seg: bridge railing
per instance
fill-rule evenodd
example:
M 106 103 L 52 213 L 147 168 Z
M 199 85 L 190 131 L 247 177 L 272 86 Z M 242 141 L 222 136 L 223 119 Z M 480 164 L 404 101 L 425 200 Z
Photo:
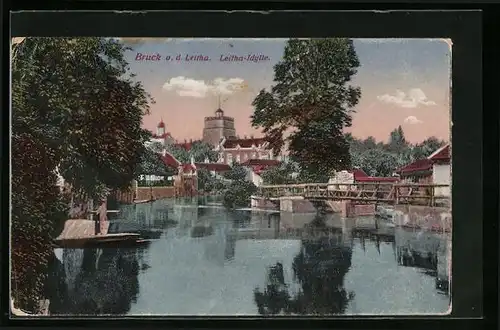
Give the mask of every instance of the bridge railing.
M 327 199 L 332 200 L 350 200 L 359 202 L 378 203 L 405 204 L 427 205 L 432 206 L 445 203 L 450 199 L 450 194 L 436 193 L 441 189 L 450 187 L 446 184 L 420 184 L 406 183 L 402 184 L 369 182 L 367 183 L 353 183 L 349 184 L 337 183 L 311 183 L 287 185 L 266 185 L 259 187 L 259 195 L 265 198 L 294 197 L 301 197 L 312 200 L 318 199 L 321 200 Z

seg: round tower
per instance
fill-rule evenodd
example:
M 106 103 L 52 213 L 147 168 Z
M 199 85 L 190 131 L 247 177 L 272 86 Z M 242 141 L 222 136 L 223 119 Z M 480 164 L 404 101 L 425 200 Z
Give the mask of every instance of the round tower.
M 215 146 L 218 144 L 223 137 L 230 138 L 236 136 L 236 133 L 234 125 L 234 117 L 229 117 L 224 115 L 224 111 L 219 107 L 215 112 L 214 116 L 205 117 L 204 122 L 203 137 L 203 141 L 211 144 Z

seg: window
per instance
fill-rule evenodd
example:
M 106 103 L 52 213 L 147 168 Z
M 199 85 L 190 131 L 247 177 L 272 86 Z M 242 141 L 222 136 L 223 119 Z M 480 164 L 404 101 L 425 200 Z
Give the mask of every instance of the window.
M 257 156 L 256 152 L 253 152 L 252 155 L 252 159 L 256 159 L 257 157 Z
M 248 155 L 246 152 L 244 155 L 244 161 L 248 160 Z
M 237 156 L 236 154 L 236 162 L 239 163 L 241 162 L 240 155 L 239 153 Z
M 232 162 L 232 154 L 228 153 L 226 156 L 226 162 L 227 164 L 231 164 Z

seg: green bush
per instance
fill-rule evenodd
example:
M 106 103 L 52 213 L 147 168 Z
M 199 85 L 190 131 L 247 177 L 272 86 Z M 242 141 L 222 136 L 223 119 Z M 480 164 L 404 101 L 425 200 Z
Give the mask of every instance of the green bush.
M 258 188 L 251 182 L 243 180 L 236 180 L 228 185 L 223 194 L 223 204 L 226 208 L 231 209 L 242 207 L 249 207 L 251 203 L 251 195 L 255 194 Z
M 44 286 L 46 278 L 48 261 L 52 253 L 52 242 L 62 231 L 67 215 L 68 201 L 63 200 L 56 183 L 57 178 L 55 174 L 48 169 L 54 167 L 54 153 L 38 139 L 26 134 L 12 135 L 12 200 L 11 223 L 12 297 L 16 302 L 16 306 L 29 311 L 36 311 L 38 301 L 44 297 Z

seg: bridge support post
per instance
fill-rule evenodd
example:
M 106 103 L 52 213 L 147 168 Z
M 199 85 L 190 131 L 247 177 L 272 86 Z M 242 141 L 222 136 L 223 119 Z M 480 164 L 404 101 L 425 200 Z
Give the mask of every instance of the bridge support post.
M 434 207 L 414 205 L 396 205 L 395 209 L 397 213 L 394 219 L 396 225 L 404 227 L 417 228 L 433 231 L 442 232 L 450 232 L 452 228 L 452 218 L 450 209 L 445 207 Z

